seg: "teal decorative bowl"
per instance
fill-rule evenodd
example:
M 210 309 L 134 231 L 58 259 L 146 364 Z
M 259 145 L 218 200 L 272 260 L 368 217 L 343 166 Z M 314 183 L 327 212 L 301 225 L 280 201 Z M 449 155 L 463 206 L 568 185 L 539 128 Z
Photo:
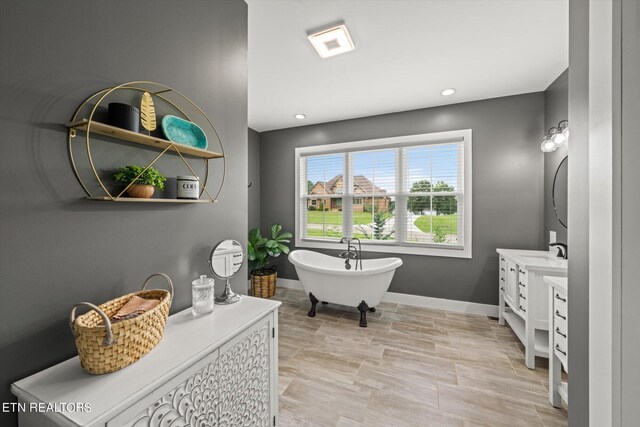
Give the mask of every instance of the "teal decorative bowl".
M 165 136 L 169 140 L 173 142 L 205 150 L 207 149 L 208 143 L 206 136 L 202 129 L 196 124 L 190 121 L 171 115 L 167 115 L 162 118 L 161 126 Z

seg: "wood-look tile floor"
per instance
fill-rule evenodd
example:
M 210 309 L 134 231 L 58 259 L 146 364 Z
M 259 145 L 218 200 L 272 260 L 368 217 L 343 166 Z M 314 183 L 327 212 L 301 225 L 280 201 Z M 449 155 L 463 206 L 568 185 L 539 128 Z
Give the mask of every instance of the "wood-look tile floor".
M 510 328 L 486 317 L 469 315 L 382 302 L 375 313 L 367 313 L 368 328 L 358 327 L 359 313 L 354 307 L 318 304 L 316 318 L 307 317 L 310 304 L 303 290 L 278 289 L 275 299 L 283 302 L 279 314 L 279 426 L 286 426 L 567 426 L 567 409 L 554 409 L 548 402 L 548 373 L 546 359 L 537 358 L 535 371 L 525 367 L 523 347 Z

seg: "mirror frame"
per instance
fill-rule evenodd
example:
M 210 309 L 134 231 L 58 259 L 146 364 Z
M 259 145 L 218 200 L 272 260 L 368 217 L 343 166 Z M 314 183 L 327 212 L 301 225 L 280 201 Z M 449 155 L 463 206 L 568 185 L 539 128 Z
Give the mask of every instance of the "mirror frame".
M 560 223 L 564 228 L 568 229 L 568 227 L 566 223 L 561 219 L 557 209 L 555 198 L 556 178 L 557 180 L 558 173 L 563 164 L 568 161 L 568 155 L 567 154 L 561 161 L 558 166 L 554 175 L 554 178 L 552 186 L 552 200 L 554 211 L 556 217 Z
M 240 272 L 241 268 L 244 263 L 246 258 L 246 254 L 243 247 L 241 243 L 234 239 L 225 239 L 218 242 L 213 248 L 210 253 L 208 261 L 209 267 L 212 274 L 217 278 L 223 280 L 228 280 L 236 276 Z M 220 276 L 214 271 L 213 264 L 213 257 L 215 252 L 221 245 L 227 241 L 231 241 L 239 246 L 241 252 L 243 257 L 240 267 L 236 272 L 231 275 L 226 277 Z

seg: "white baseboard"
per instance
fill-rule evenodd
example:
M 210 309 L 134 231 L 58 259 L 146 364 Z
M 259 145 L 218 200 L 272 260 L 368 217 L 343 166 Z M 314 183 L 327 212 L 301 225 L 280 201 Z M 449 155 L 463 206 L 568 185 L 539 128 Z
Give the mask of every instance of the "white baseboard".
M 453 312 L 486 316 L 498 317 L 498 306 L 492 305 L 452 300 L 413 295 L 393 292 L 387 292 L 383 299 L 384 302 L 397 303 L 407 305 L 443 310 Z M 277 278 L 277 286 L 290 289 L 303 289 L 299 280 Z

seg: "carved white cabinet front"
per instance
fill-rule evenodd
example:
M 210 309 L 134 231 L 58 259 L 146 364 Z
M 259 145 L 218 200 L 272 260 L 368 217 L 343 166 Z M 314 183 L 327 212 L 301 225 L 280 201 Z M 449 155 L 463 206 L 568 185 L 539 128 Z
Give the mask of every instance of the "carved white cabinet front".
M 90 402 L 93 411 L 86 413 L 24 413 L 20 415 L 20 427 L 67 426 L 143 427 L 151 426 L 184 427 L 207 427 L 274 426 L 277 422 L 277 312 L 278 302 L 244 296 L 239 303 L 227 306 L 219 306 L 212 315 L 194 319 L 189 309 L 170 317 L 161 344 L 140 361 L 118 372 L 101 376 L 92 376 L 81 371 L 77 361 L 72 359 L 14 384 L 12 389 L 21 402 Z
M 170 383 L 180 382 L 155 402 L 138 413 L 129 421 L 125 421 L 131 409 L 109 422 L 107 426 L 146 427 L 164 426 L 179 427 L 185 426 L 200 427 L 273 426 L 271 406 L 272 370 L 271 364 L 273 323 L 269 317 L 257 323 L 227 343 L 196 365 L 199 369 L 185 380 L 175 380 Z

